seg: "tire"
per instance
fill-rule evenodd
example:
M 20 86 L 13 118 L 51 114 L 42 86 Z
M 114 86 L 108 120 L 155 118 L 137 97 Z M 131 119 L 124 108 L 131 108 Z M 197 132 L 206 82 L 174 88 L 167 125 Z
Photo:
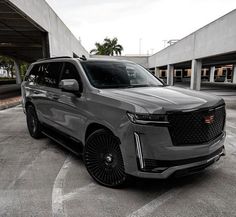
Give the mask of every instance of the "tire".
M 26 117 L 28 130 L 30 134 L 33 138 L 38 139 L 42 137 L 41 129 L 41 125 L 38 119 L 35 109 L 33 105 L 29 105 L 28 107 L 27 105 L 26 112 Z
M 118 140 L 113 134 L 106 130 L 101 129 L 96 131 L 89 136 L 86 142 L 84 150 L 84 159 L 85 165 L 89 173 L 95 181 L 102 185 L 109 187 L 116 188 L 124 186 L 128 182 L 128 177 L 125 173 L 124 165 L 122 156 L 121 151 L 119 145 L 120 145 Z

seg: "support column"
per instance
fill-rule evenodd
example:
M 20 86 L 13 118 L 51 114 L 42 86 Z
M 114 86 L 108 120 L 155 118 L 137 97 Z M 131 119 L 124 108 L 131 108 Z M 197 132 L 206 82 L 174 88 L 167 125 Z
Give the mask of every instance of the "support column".
M 236 63 L 234 66 L 233 64 L 232 78 L 232 83 L 236 84 Z
M 202 62 L 199 60 L 193 59 L 195 60 L 192 60 L 191 77 L 191 83 L 190 88 L 193 90 L 200 90 L 201 86 L 201 76 Z
M 49 37 L 48 35 L 49 33 L 42 32 L 41 34 L 42 38 L 42 56 L 43 58 L 47 58 L 50 57 L 49 41 Z
M 160 68 L 156 67 L 155 66 L 155 70 L 154 75 L 159 78 L 160 76 Z
M 173 83 L 174 79 L 174 66 L 172 65 L 168 65 L 167 68 L 167 85 L 173 86 L 174 85 L 174 81 Z
M 14 66 L 16 78 L 16 84 L 21 84 L 20 69 L 19 63 L 15 60 L 14 61 Z
M 227 76 L 228 78 L 228 69 L 226 67 L 225 80 L 224 82 L 227 83 L 228 81 Z
M 212 66 L 210 69 L 210 82 L 214 82 L 215 80 L 214 81 L 215 70 L 215 66 Z

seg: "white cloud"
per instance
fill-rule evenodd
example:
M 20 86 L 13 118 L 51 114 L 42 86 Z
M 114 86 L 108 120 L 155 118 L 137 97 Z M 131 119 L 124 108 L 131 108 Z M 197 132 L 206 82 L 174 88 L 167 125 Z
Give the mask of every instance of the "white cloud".
M 88 51 L 92 49 L 96 41 L 101 42 L 106 37 L 118 37 L 119 42 L 125 49 L 124 54 L 137 54 L 139 51 L 139 39 L 142 38 L 142 53 L 150 53 L 153 48 L 154 52 L 163 48 L 163 40 L 174 39 L 179 39 L 185 36 L 232 10 L 236 8 L 236 0 L 147 0 L 105 0 L 101 1 L 95 0 L 46 0 L 76 36 L 82 38 L 82 43 Z M 222 34 L 219 30 L 219 34 Z

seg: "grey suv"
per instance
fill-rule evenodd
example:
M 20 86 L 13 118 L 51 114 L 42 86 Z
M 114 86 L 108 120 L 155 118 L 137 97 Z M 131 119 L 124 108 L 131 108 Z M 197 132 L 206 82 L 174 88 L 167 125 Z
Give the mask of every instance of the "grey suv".
M 202 170 L 216 161 L 224 154 L 225 127 L 225 105 L 222 98 L 204 93 L 175 87 L 167 86 L 143 67 L 132 62 L 126 61 L 61 57 L 42 60 L 32 64 L 29 68 L 22 86 L 23 104 L 27 119 L 27 123 L 30 135 L 35 138 L 40 138 L 43 134 L 63 145 L 72 151 L 83 155 L 85 165 L 89 173 L 96 181 L 105 186 L 116 187 L 124 184 L 131 176 L 147 178 L 166 178 L 172 175 L 183 175 L 197 172 Z

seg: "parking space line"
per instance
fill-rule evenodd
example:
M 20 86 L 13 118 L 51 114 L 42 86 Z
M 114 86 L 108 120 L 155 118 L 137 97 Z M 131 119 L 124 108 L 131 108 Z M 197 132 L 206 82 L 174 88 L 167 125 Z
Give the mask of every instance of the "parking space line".
M 226 126 L 231 127 L 235 129 L 236 129 L 236 126 L 232 123 L 228 121 L 226 122 Z
M 58 173 L 56 178 L 54 182 L 52 193 L 52 213 L 53 217 L 65 217 L 68 215 L 64 212 L 63 195 L 63 191 L 64 181 L 69 168 L 71 165 L 71 159 L 69 156 L 64 162 L 59 172 Z
M 156 209 L 165 203 L 169 200 L 173 198 L 178 195 L 181 190 L 181 189 L 177 188 L 179 189 L 171 189 L 161 195 L 155 199 L 145 205 L 139 209 L 128 215 L 127 217 L 143 217 L 148 215 L 155 211 Z
M 13 188 L 17 181 L 21 179 L 33 165 L 41 156 L 42 155 L 47 151 L 45 150 L 44 150 L 40 152 L 35 159 L 22 170 L 18 177 L 11 182 L 8 186 L 7 189 L 9 189 Z
M 75 189 L 74 191 L 64 195 L 63 197 L 63 201 L 68 201 L 74 199 L 79 195 L 84 193 L 88 193 L 92 191 L 97 188 L 97 185 L 93 183 L 91 183 L 83 187 Z

